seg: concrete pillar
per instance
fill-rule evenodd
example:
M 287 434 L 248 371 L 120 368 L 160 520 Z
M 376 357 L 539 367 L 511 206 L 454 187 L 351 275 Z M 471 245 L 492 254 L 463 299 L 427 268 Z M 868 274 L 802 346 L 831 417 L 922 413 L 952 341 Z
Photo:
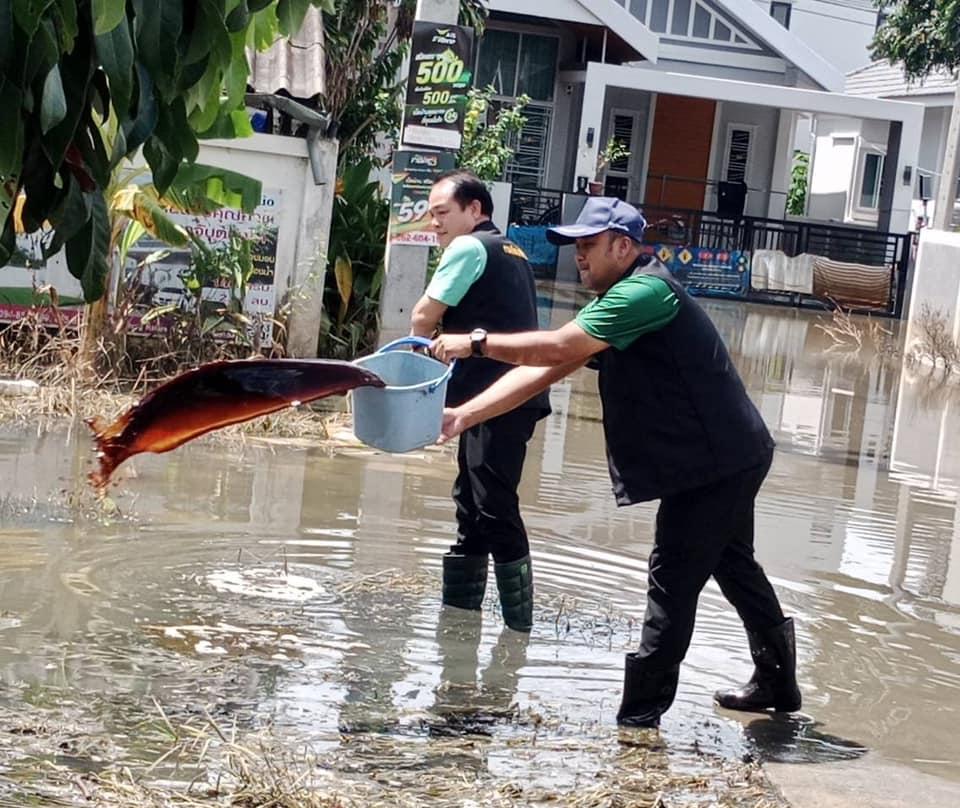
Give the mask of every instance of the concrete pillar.
M 794 142 L 797 114 L 788 110 L 780 110 L 779 116 L 773 168 L 771 176 L 770 191 L 767 207 L 767 214 L 769 218 L 779 219 L 785 216 L 787 195 L 790 186 L 793 162 Z
M 586 176 L 590 181 L 594 178 L 598 153 L 603 144 L 600 141 L 603 124 L 603 114 L 606 91 L 606 84 L 596 76 L 595 63 L 589 63 L 587 67 L 583 101 L 578 138 L 576 145 L 576 169 L 571 191 L 576 192 L 576 176 Z M 593 129 L 592 143 L 588 145 L 588 129 Z
M 300 203 L 301 213 L 297 233 L 296 257 L 291 274 L 289 286 L 294 290 L 295 298 L 292 305 L 288 324 L 287 349 L 290 357 L 316 357 L 323 304 L 323 295 L 334 198 L 338 147 L 338 141 L 322 139 L 317 142 L 314 157 L 317 165 L 313 171 L 308 163 L 305 167 L 307 178 L 304 183 Z M 313 182 L 314 170 L 327 179 L 323 184 L 318 185 Z
M 884 163 L 884 170 L 879 208 L 878 230 L 902 233 L 912 229 L 911 211 L 915 178 L 919 160 L 921 136 L 923 121 L 923 108 L 917 104 L 915 109 L 901 122 L 891 122 L 889 131 L 887 153 Z M 909 166 L 909 178 L 904 174 Z
M 396 337 L 409 333 L 411 309 L 424 291 L 429 248 L 415 245 L 391 245 L 388 240 L 385 259 L 386 270 L 380 304 L 380 344 Z M 454 24 L 458 21 L 459 9 L 459 0 L 418 0 L 415 20 Z
M 960 169 L 960 103 L 960 81 L 955 88 L 953 105 L 945 147 L 941 174 L 936 203 L 933 216 L 932 227 L 936 229 L 949 230 L 952 221 L 957 182 Z

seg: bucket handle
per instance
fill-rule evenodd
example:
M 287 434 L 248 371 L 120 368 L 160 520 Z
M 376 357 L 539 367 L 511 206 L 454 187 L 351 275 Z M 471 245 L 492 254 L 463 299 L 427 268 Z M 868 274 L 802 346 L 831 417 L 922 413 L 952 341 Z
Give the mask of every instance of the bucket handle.
M 375 353 L 382 353 L 392 351 L 405 346 L 414 346 L 424 348 L 428 348 L 432 341 L 424 337 L 411 335 L 396 339 L 379 348 Z M 454 358 L 446 368 L 445 372 L 427 387 L 428 392 L 432 393 L 449 378 L 457 361 Z

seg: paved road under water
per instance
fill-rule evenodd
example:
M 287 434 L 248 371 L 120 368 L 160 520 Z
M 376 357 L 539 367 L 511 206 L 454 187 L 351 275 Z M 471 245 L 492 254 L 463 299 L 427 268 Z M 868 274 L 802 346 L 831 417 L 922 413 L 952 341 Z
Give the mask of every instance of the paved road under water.
M 456 464 L 449 449 L 386 457 L 361 448 L 199 441 L 167 455 L 135 458 L 122 468 L 115 498 L 123 514 L 110 520 L 84 518 L 71 502 L 89 466 L 89 443 L 84 433 L 0 430 L 0 707 L 15 712 L 26 706 L 78 722 L 87 736 L 103 738 L 102 758 L 138 760 L 136 727 L 161 703 L 173 721 L 211 707 L 215 716 L 253 726 L 269 720 L 332 747 L 351 733 L 387 732 L 419 740 L 469 731 L 497 738 L 482 763 L 491 775 L 561 788 L 595 775 L 590 763 L 571 764 L 571 751 L 555 751 L 554 765 L 509 743 L 520 713 L 563 729 L 568 739 L 612 728 L 620 691 L 623 653 L 637 642 L 654 514 L 653 505 L 616 509 L 610 496 L 595 379 L 585 370 L 553 389 L 554 414 L 537 429 L 520 491 L 535 559 L 539 617 L 529 639 L 503 628 L 490 597 L 481 622 L 438 613 L 440 556 L 453 536 L 449 490 Z M 818 325 L 825 316 L 786 309 L 706 302 L 779 446 L 773 468 L 757 503 L 757 552 L 797 624 L 804 714 L 778 722 L 714 710 L 710 694 L 749 675 L 748 647 L 735 614 L 712 584 L 704 591 L 677 702 L 663 722 L 667 746 L 736 759 L 748 756 L 813 765 L 862 755 L 931 777 L 960 794 L 960 451 L 959 392 L 938 387 L 894 359 L 837 351 Z M 570 318 L 578 295 L 562 288 L 543 298 L 542 325 L 556 326 Z

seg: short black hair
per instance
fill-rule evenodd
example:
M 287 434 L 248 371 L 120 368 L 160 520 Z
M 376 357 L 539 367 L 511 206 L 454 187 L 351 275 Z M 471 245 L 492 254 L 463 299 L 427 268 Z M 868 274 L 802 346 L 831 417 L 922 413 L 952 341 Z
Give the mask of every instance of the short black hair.
M 494 208 L 491 195 L 484 182 L 473 173 L 462 169 L 456 169 L 442 174 L 435 180 L 435 184 L 445 180 L 451 181 L 454 187 L 453 198 L 462 209 L 466 207 L 474 201 L 479 201 L 482 214 L 488 217 L 492 217 Z

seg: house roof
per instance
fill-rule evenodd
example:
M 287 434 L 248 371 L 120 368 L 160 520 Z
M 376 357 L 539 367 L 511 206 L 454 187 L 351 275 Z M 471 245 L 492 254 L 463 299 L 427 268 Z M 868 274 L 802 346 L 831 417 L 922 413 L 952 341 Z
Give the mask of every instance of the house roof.
M 938 71 L 921 80 L 909 82 L 906 78 L 902 68 L 898 65 L 892 65 L 888 60 L 879 60 L 848 73 L 846 79 L 845 92 L 850 95 L 896 98 L 902 98 L 916 96 L 939 95 L 953 93 L 957 81 L 948 73 Z
M 800 40 L 797 36 L 786 29 L 771 16 L 765 6 L 761 6 L 752 0 L 715 0 L 716 4 L 748 28 L 788 62 L 803 72 L 823 88 L 830 91 L 841 92 L 844 86 L 844 76 L 842 72 Z
M 278 39 L 268 50 L 259 53 L 250 49 L 247 53 L 250 66 L 250 77 L 247 82 L 256 92 L 272 94 L 285 89 L 292 97 L 306 99 L 323 93 L 325 89 L 324 32 L 321 11 L 311 6 L 299 31 L 290 37 Z
M 489 11 L 497 11 L 565 22 L 571 22 L 602 26 L 627 44 L 641 57 L 652 63 L 657 63 L 659 37 L 615 0 L 550 0 L 549 4 L 541 0 L 488 0 Z

